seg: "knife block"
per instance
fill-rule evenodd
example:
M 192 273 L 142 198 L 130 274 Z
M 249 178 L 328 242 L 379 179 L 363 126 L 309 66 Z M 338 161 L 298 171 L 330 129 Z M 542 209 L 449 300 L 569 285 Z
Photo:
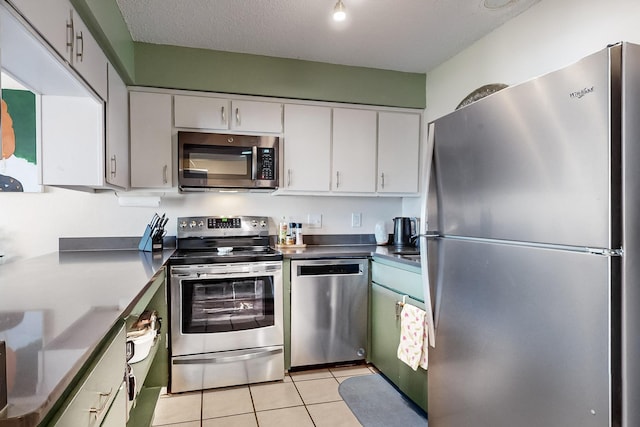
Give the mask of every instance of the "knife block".
M 141 251 L 149 252 L 156 251 L 163 251 L 163 237 L 161 236 L 154 239 L 152 237 L 152 231 L 151 226 L 147 225 L 144 233 L 139 243 L 138 248 Z

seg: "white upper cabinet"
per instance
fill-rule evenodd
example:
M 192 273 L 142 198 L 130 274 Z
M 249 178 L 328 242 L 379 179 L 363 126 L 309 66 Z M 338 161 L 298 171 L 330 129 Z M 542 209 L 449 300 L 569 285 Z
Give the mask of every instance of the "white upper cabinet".
M 123 188 L 128 188 L 130 183 L 129 162 L 129 123 L 128 92 L 125 84 L 113 67 L 109 63 L 108 74 L 108 92 L 106 138 L 106 181 L 115 186 Z
M 203 96 L 174 95 L 174 127 L 179 128 L 187 128 L 209 130 L 230 130 L 257 133 L 282 133 L 282 103 L 270 102 L 226 99 Z
M 230 126 L 232 130 L 252 132 L 282 133 L 282 104 L 272 102 L 232 100 L 231 106 L 232 110 L 232 114 Z
M 107 100 L 107 58 L 71 4 L 68 0 L 49 0 L 45 1 L 33 0 L 12 0 L 12 2 L 35 29 L 58 54 L 73 67 L 103 100 Z
M 85 80 L 103 99 L 107 99 L 108 86 L 107 67 L 108 60 L 100 47 L 80 17 L 73 11 L 72 18 L 72 22 L 74 34 L 73 41 L 73 57 L 71 61 L 72 65 Z
M 286 104 L 284 108 L 284 141 L 281 146 L 284 153 L 284 172 L 280 180 L 280 188 L 293 191 L 317 191 L 322 192 L 330 190 L 331 116 L 331 107 Z
M 12 0 L 12 2 L 29 22 L 46 40 L 58 53 L 60 56 L 69 60 L 73 43 L 72 22 L 72 4 L 67 0 L 50 0 L 46 1 L 28 0 Z
M 383 193 L 418 193 L 420 154 L 420 115 L 413 113 L 387 112 L 378 112 L 378 170 L 377 191 Z
M 130 136 L 131 188 L 167 188 L 172 187 L 172 132 L 171 119 L 172 115 L 171 102 L 171 95 L 167 94 L 140 92 L 130 92 L 129 96 Z
M 174 95 L 174 126 L 181 128 L 208 129 L 227 129 L 229 126 L 230 102 L 228 99 L 216 98 L 200 96 L 192 96 Z
M 377 113 L 373 110 L 364 110 L 340 108 L 333 108 L 333 127 L 332 131 L 333 141 L 332 170 L 332 190 L 338 192 L 358 192 L 373 193 L 376 189 L 376 159 Z

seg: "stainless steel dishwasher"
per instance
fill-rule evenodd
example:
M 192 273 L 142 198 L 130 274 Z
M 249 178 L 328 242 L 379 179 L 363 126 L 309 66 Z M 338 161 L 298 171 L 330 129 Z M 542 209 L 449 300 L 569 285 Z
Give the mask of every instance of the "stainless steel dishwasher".
M 291 367 L 352 361 L 364 359 L 367 345 L 368 295 L 368 259 L 322 259 L 320 260 L 292 260 L 291 265 Z

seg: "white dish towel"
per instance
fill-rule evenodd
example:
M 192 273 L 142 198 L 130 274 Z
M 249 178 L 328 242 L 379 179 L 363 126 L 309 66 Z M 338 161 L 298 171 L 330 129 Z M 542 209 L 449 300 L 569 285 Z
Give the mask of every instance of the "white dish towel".
M 397 352 L 397 357 L 415 371 L 419 366 L 426 370 L 428 367 L 428 334 L 425 325 L 426 314 L 424 310 L 409 304 L 405 303 L 401 313 L 401 328 L 400 341 Z

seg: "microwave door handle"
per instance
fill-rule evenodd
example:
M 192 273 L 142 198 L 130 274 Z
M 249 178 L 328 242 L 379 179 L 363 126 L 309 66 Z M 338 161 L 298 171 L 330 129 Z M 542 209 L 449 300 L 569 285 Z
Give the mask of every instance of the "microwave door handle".
M 253 145 L 252 150 L 251 179 L 254 181 L 258 179 L 257 173 L 258 165 L 258 161 L 257 157 L 258 153 L 258 147 Z

